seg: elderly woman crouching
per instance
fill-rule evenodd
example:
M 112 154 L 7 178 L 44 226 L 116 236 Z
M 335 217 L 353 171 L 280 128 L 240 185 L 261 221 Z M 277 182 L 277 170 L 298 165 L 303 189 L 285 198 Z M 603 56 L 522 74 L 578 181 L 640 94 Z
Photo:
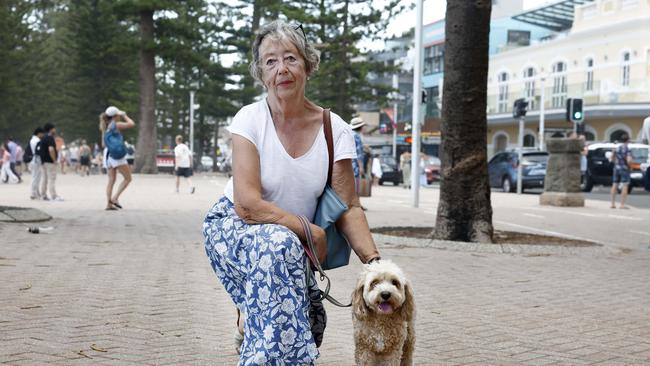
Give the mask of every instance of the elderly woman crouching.
M 242 314 L 243 342 L 239 348 L 241 365 L 275 364 L 296 365 L 311 365 L 320 356 L 312 334 L 315 310 L 324 320 L 324 308 L 314 309 L 309 298 L 319 295 L 315 277 L 305 284 L 305 253 L 301 244 L 306 238 L 297 215 L 314 218 L 318 199 L 325 187 L 328 173 L 328 151 L 323 129 L 323 108 L 304 97 L 307 78 L 318 68 L 319 54 L 306 40 L 301 26 L 296 27 L 277 20 L 260 28 L 252 48 L 251 74 L 264 85 L 267 95 L 263 100 L 243 107 L 236 115 L 229 129 L 233 136 L 233 176 L 226 186 L 224 195 L 209 212 L 203 226 L 207 254 L 214 270 Z M 338 115 L 331 113 L 334 150 L 334 161 L 331 186 L 350 208 L 337 222 L 337 226 L 347 237 L 353 249 L 364 264 L 380 257 L 356 195 L 351 160 L 356 158 L 355 145 L 350 127 Z M 317 254 L 321 261 L 325 258 L 327 249 L 325 231 L 311 223 Z

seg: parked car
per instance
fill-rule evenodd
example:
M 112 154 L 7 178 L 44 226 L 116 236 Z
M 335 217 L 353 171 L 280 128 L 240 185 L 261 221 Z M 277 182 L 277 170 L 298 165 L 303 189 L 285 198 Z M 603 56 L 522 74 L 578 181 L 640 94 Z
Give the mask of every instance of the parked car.
M 200 170 L 203 171 L 208 172 L 213 170 L 214 163 L 213 159 L 209 156 L 202 156 L 200 160 Z
M 399 185 L 402 181 L 402 175 L 397 163 L 395 159 L 392 155 L 382 155 L 378 157 L 380 161 L 382 173 L 382 177 L 378 181 L 379 185 L 382 185 L 386 182 L 392 182 L 393 185 Z
M 596 143 L 588 146 L 587 163 L 587 169 L 582 178 L 582 188 L 584 192 L 590 192 L 595 185 L 611 186 L 613 173 L 614 165 L 610 158 L 612 152 L 621 144 L 613 143 Z M 630 143 L 628 146 L 630 150 L 632 158 L 630 179 L 631 177 L 628 193 L 632 191 L 633 187 L 644 187 L 643 174 L 640 164 L 647 163 L 650 149 L 649 145 L 634 143 Z
M 494 187 L 501 188 L 503 192 L 512 192 L 516 191 L 517 185 L 518 157 L 518 151 L 507 151 L 498 153 L 489 161 L 488 166 L 489 181 L 490 187 Z M 543 188 L 549 155 L 545 152 L 534 150 L 522 151 L 522 190 L 529 188 Z
M 436 181 L 440 181 L 440 174 L 441 162 L 439 158 L 434 156 L 426 156 L 422 159 L 422 163 L 424 170 L 426 178 L 427 184 L 431 184 Z

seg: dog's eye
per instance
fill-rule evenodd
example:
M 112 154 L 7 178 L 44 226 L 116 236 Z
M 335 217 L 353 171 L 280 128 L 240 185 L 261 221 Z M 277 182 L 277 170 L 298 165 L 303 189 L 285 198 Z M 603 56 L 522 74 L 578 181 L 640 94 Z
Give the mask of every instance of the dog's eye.
M 371 289 L 375 287 L 379 282 L 378 280 L 374 280 L 370 283 L 370 287 Z
M 396 287 L 396 288 L 400 288 L 400 284 L 399 281 L 395 280 L 392 280 L 392 285 Z

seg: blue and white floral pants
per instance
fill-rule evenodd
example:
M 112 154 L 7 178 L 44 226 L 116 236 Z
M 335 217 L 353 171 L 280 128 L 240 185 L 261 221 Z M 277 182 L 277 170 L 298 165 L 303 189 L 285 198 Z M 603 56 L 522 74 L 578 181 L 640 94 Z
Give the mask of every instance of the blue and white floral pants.
M 206 252 L 216 274 L 245 318 L 245 333 L 239 365 L 313 365 L 319 354 L 310 327 L 310 300 L 307 296 L 319 295 L 315 278 L 306 286 L 304 251 L 297 235 L 284 226 L 272 224 L 250 225 L 238 217 L 230 200 L 223 196 L 208 212 L 203 225 Z

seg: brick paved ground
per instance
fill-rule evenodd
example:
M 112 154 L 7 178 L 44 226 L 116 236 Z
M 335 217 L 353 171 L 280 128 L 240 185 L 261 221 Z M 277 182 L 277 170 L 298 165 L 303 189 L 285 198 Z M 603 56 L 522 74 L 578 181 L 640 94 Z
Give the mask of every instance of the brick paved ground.
M 66 198 L 66 202 L 29 202 L 26 185 L 0 186 L 1 204 L 38 207 L 56 218 L 47 224 L 56 227 L 52 233 L 33 235 L 21 224 L 0 224 L 0 364 L 20 365 L 135 364 L 195 364 L 234 365 L 237 359 L 232 344 L 235 316 L 234 307 L 212 272 L 203 249 L 200 225 L 205 211 L 218 196 L 225 179 L 197 177 L 197 195 L 175 194 L 169 176 L 137 177 L 122 200 L 125 210 L 118 212 L 102 211 L 103 177 L 78 178 L 68 175 L 60 177 L 59 192 Z M 511 255 L 409 247 L 406 240 L 402 245 L 384 245 L 382 252 L 402 266 L 413 281 L 418 305 L 416 365 L 494 364 L 505 365 L 590 364 L 617 365 L 650 364 L 650 252 L 636 249 L 587 250 L 573 253 Z M 319 365 L 353 365 L 350 311 L 328 306 L 329 322 Z M 375 197 L 365 200 L 372 225 L 410 220 L 385 207 L 385 195 L 400 195 L 408 203 L 407 191 L 389 187 L 375 190 Z M 350 267 L 330 272 L 335 283 L 334 294 L 341 298 L 349 294 L 361 265 L 355 261 Z

